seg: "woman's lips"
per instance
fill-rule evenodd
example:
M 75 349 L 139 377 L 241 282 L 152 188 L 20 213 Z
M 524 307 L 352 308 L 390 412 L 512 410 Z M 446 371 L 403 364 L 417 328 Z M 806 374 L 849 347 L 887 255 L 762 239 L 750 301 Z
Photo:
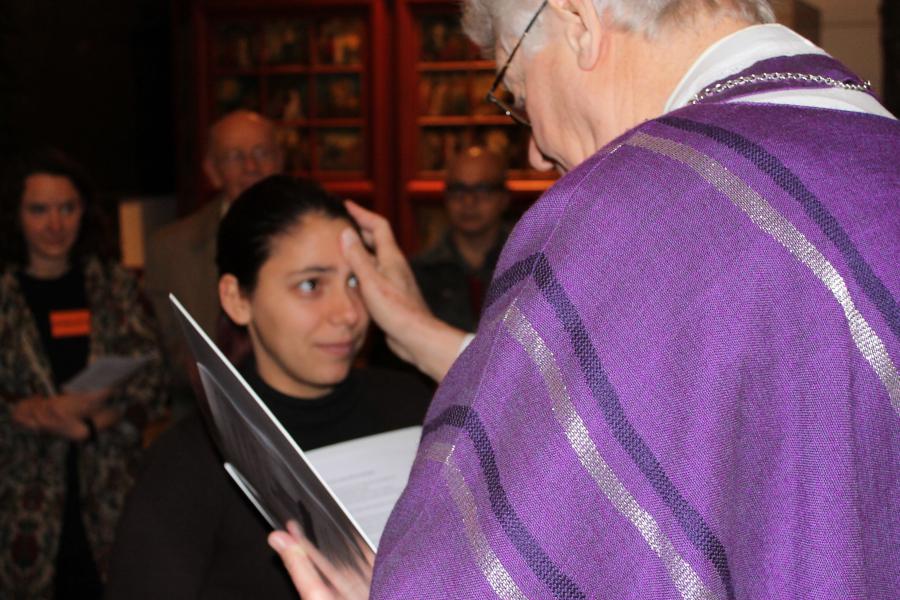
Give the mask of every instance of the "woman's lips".
M 316 345 L 320 350 L 329 355 L 342 358 L 352 354 L 354 349 L 354 345 L 352 341 L 346 341 L 348 342 L 328 343 L 320 343 Z

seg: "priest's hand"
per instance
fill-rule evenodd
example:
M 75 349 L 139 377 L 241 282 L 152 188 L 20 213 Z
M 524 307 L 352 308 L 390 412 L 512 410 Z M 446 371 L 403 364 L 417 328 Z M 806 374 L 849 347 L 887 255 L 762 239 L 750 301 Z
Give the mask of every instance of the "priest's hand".
M 384 331 L 388 345 L 399 357 L 413 364 L 427 375 L 438 381 L 442 379 L 457 356 L 466 333 L 439 320 L 431 313 L 421 295 L 408 262 L 397 245 L 389 224 L 386 219 L 347 200 L 346 207 L 360 227 L 366 244 L 374 250 L 374 255 L 365 248 L 356 232 L 348 227 L 342 234 L 342 250 L 359 281 L 362 297 L 372 317 Z
M 269 544 L 280 556 L 287 569 L 296 588 L 303 600 L 361 600 L 368 599 L 374 555 L 368 552 L 361 567 L 362 575 L 358 572 L 347 569 L 340 569 L 327 560 L 302 533 L 296 522 L 290 521 L 287 526 L 288 531 L 273 531 L 268 538 Z

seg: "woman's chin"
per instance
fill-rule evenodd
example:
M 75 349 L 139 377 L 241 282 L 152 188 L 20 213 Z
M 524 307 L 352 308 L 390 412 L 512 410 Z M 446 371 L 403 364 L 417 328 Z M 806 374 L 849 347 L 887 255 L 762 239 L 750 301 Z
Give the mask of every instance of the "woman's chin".
M 332 387 L 337 385 L 344 381 L 348 376 L 352 366 L 352 360 L 344 363 L 330 365 L 329 368 L 324 368 L 320 370 L 316 377 L 316 384 L 325 387 Z

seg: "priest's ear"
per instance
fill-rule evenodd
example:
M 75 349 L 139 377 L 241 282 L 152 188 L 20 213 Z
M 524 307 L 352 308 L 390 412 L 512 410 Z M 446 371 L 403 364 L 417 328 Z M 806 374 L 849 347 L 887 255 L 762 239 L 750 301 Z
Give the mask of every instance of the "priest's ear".
M 576 54 L 577 64 L 582 70 L 589 71 L 596 66 L 600 58 L 605 40 L 603 22 L 592 0 L 549 0 L 549 6 L 562 21 L 564 39 L 571 50 Z
M 220 303 L 224 311 L 235 324 L 242 326 L 246 326 L 250 321 L 252 313 L 251 309 L 250 300 L 244 293 L 236 277 L 227 273 L 222 275 L 219 281 L 218 288 Z

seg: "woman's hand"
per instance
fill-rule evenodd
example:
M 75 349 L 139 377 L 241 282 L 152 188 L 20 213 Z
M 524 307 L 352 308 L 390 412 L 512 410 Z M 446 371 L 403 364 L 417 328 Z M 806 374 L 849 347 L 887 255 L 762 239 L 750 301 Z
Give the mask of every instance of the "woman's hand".
M 110 394 L 110 390 L 102 390 L 96 392 L 72 393 L 49 397 L 31 397 L 20 400 L 12 410 L 13 421 L 30 430 L 50 433 L 74 441 L 82 441 L 88 438 L 90 431 L 84 420 L 88 418 L 101 417 L 97 427 L 108 426 L 114 422 L 113 418 L 119 412 L 104 406 Z
M 362 297 L 372 317 L 384 331 L 389 347 L 401 358 L 411 363 L 437 381 L 441 380 L 455 359 L 466 333 L 450 326 L 433 316 L 422 297 L 409 264 L 399 248 L 386 219 L 347 200 L 347 209 L 359 225 L 366 243 L 374 249 L 374 256 L 366 250 L 355 231 L 348 228 L 342 234 L 342 250 L 359 280 Z
M 340 569 L 327 560 L 302 533 L 296 522 L 290 521 L 287 525 L 288 532 L 282 531 L 273 531 L 268 538 L 269 545 L 279 554 L 289 573 L 296 588 L 304 600 L 352 600 L 368 598 L 374 557 L 371 553 L 366 553 L 365 562 L 360 565 L 362 573 L 349 569 Z

